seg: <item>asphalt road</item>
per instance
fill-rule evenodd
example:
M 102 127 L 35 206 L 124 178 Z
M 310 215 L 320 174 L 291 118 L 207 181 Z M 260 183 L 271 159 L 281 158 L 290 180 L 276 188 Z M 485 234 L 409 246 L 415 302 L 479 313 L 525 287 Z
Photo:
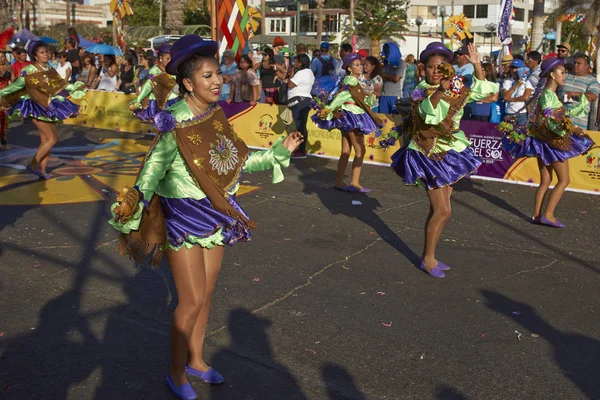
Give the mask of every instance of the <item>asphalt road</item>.
M 260 188 L 238 199 L 258 225 L 252 242 L 228 247 L 214 298 L 206 349 L 207 360 L 225 376 L 226 383 L 216 388 L 191 379 L 201 399 L 268 399 L 600 399 L 600 239 L 596 230 L 600 216 L 600 197 L 566 192 L 557 213 L 567 229 L 556 229 L 528 224 L 534 189 L 523 186 L 468 180 L 457 185 L 453 199 L 453 213 L 439 244 L 438 258 L 453 267 L 445 280 L 431 278 L 414 267 L 422 248 L 424 220 L 429 210 L 424 190 L 404 186 L 390 168 L 365 166 L 363 183 L 374 191 L 367 196 L 332 191 L 336 165 L 334 161 L 311 158 L 292 162 L 283 183 L 272 186 L 268 172 L 243 176 L 244 183 Z M 19 170 L 31 156 L 22 146 L 35 146 L 37 138 L 32 124 L 14 124 L 9 137 L 11 149 L 0 150 L 0 254 L 0 399 L 22 400 L 37 399 L 172 399 L 162 380 L 168 370 L 168 327 L 177 298 L 166 261 L 156 270 L 138 268 L 115 252 L 117 233 L 107 223 L 114 186 L 93 186 L 111 174 L 81 175 L 101 200 L 65 203 L 60 196 L 85 199 L 84 191 L 65 175 L 41 187 Z M 148 143 L 133 135 L 63 126 L 57 150 L 102 144 L 114 138 L 132 137 L 138 145 Z M 91 149 L 67 150 L 70 162 L 85 158 Z M 109 166 L 113 172 L 131 167 L 125 157 Z

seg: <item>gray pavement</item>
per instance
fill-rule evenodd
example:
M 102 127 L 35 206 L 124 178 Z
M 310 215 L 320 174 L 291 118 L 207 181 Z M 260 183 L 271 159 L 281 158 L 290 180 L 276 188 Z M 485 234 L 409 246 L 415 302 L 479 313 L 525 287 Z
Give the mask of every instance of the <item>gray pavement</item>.
M 374 191 L 368 195 L 352 195 L 331 190 L 336 164 L 329 160 L 313 158 L 293 162 L 282 184 L 272 185 L 267 172 L 242 177 L 260 189 L 238 199 L 258 225 L 253 240 L 227 249 L 214 300 L 206 346 L 206 359 L 226 377 L 226 383 L 216 388 L 191 379 L 201 399 L 487 399 L 600 399 L 600 240 L 596 230 L 600 216 L 600 197 L 566 192 L 557 213 L 567 229 L 552 229 L 527 223 L 535 191 L 530 187 L 470 180 L 457 185 L 453 199 L 453 214 L 439 243 L 438 258 L 453 267 L 445 280 L 433 279 L 413 267 L 422 249 L 423 223 L 429 208 L 424 190 L 404 186 L 390 168 L 365 166 L 363 183 Z M 168 369 L 168 327 L 177 296 L 165 261 L 158 270 L 140 269 L 114 251 L 118 234 L 106 223 L 114 191 L 109 186 L 98 192 L 107 200 L 72 204 L 2 205 L 0 217 L 0 399 L 172 399 L 162 380 Z M 63 126 L 57 149 L 136 135 Z M 0 150 L 0 158 L 37 144 L 34 126 L 16 123 L 8 138 L 14 150 Z M 24 182 L 3 183 L 0 198 Z M 0 168 L 0 179 L 17 173 L 14 168 Z

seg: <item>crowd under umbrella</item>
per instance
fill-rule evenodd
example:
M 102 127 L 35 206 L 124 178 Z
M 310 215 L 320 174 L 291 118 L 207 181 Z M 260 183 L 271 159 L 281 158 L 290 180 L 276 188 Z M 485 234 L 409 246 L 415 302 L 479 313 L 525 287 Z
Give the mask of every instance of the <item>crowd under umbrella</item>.
M 97 44 L 86 49 L 89 53 L 98 54 L 109 55 L 122 56 L 123 54 L 121 50 L 115 47 L 105 44 Z

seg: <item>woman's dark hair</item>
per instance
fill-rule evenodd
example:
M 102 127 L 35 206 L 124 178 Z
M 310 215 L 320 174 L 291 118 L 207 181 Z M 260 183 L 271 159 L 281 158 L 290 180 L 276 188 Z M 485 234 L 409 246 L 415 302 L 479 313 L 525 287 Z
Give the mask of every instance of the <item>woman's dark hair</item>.
M 66 51 L 63 51 L 59 52 L 58 56 L 59 58 L 63 58 L 67 59 L 68 56 Z M 37 51 L 36 52 L 37 54 Z
M 310 68 L 311 64 L 310 58 L 305 54 L 300 54 L 296 56 L 296 58 L 300 64 L 300 70 L 308 68 Z
M 274 65 L 275 63 L 275 57 L 272 48 L 266 47 L 263 51 L 264 54 L 269 56 L 269 64 Z
M 247 62 L 248 64 L 248 69 L 252 68 L 253 63 L 249 56 L 246 54 L 244 54 L 240 56 L 238 63 L 238 69 L 242 70 L 241 69 L 241 61 L 243 60 Z
M 372 79 L 380 74 L 381 65 L 379 61 L 376 57 L 372 56 L 369 56 L 364 60 L 374 66 L 374 68 L 370 75 L 369 79 Z
M 180 64 L 177 70 L 176 79 L 181 97 L 184 95 L 191 93 L 187 89 L 183 83 L 183 80 L 187 78 L 193 80 L 194 75 L 197 70 L 201 67 L 204 61 L 211 60 L 217 62 L 216 58 L 212 56 L 194 55 Z
M 495 72 L 494 67 L 491 63 L 482 63 L 482 68 L 483 68 L 486 75 L 486 80 L 490 81 L 491 82 L 496 82 L 496 76 Z
M 134 57 L 133 56 L 128 54 L 128 55 L 125 56 L 124 59 L 126 63 L 132 66 L 135 65 L 136 62 Z
M 86 60 L 90 62 L 88 63 L 92 66 L 94 66 L 94 60 L 92 56 L 88 54 L 86 54 L 83 56 L 83 60 L 84 64 L 86 64 Z
M 148 50 L 143 53 L 142 52 L 142 56 L 148 63 L 148 68 L 152 68 L 154 64 L 154 53 L 152 50 Z
M 111 65 L 116 64 L 116 57 L 113 55 L 104 55 L 104 60 L 108 59 L 109 61 L 110 59 L 109 66 L 113 66 Z

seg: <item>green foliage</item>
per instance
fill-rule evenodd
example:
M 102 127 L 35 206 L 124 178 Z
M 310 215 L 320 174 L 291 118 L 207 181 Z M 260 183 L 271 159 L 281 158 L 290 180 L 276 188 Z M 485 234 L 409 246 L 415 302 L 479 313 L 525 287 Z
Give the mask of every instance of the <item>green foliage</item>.
M 354 30 L 350 26 L 347 30 L 346 34 L 348 37 L 354 34 L 368 38 L 372 40 L 380 40 L 385 37 L 396 36 L 403 39 L 403 33 L 408 31 L 407 22 L 407 9 L 409 5 L 409 0 L 359 0 L 356 4 Z
M 127 18 L 127 24 L 131 26 L 158 26 L 159 22 L 159 11 L 160 9 L 158 1 L 154 0 L 136 0 L 132 2 L 132 7 L 134 14 Z M 163 22 L 166 15 L 166 1 L 163 2 Z
M 568 41 L 571 46 L 571 54 L 578 52 L 587 52 L 590 36 L 589 28 L 586 24 L 574 22 L 562 22 L 562 42 Z M 558 15 L 553 15 L 548 18 L 545 25 L 549 28 L 554 29 Z

